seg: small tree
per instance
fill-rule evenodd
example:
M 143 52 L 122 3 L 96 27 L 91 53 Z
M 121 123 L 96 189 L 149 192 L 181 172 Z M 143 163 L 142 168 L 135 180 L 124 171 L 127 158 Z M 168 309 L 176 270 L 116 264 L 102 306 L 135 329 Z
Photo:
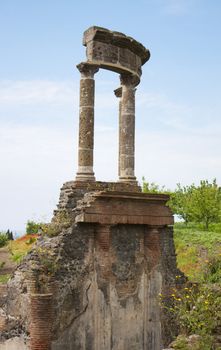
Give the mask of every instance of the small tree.
M 221 188 L 217 184 L 216 179 L 214 179 L 212 183 L 209 183 L 208 180 L 204 180 L 200 181 L 200 186 L 194 189 L 192 193 L 191 206 L 191 215 L 194 221 L 198 223 L 202 223 L 205 229 L 208 229 L 210 223 L 220 222 L 221 204 Z
M 221 188 L 217 184 L 215 179 L 211 184 L 207 180 L 202 180 L 197 188 L 194 184 L 182 187 L 179 183 L 175 192 L 171 193 L 171 198 L 169 202 L 169 206 L 171 207 L 172 211 L 185 221 L 185 223 L 191 222 L 199 223 L 203 224 L 204 228 L 208 229 L 210 223 L 220 222 L 221 215 L 220 217 L 221 209 Z
M 186 224 L 192 220 L 192 209 L 191 211 L 192 205 L 192 194 L 195 188 L 193 184 L 189 186 L 183 186 L 183 187 L 179 184 L 177 184 L 177 187 L 175 191 L 171 193 L 170 199 L 169 203 L 168 203 L 174 214 L 177 214 L 180 218 L 184 220 Z
M 13 232 L 8 229 L 6 233 L 6 234 L 8 238 L 8 240 L 14 240 L 13 233 Z

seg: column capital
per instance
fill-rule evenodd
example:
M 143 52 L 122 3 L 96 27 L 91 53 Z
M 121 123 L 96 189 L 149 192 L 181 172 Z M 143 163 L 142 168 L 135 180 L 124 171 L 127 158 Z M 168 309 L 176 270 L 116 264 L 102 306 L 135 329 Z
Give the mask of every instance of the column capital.
M 116 89 L 115 88 L 114 93 L 117 98 L 121 98 L 122 96 L 122 87 L 120 87 Z
M 80 71 L 82 79 L 83 78 L 89 78 L 93 79 L 95 72 L 96 74 L 99 70 L 98 66 L 86 63 L 87 62 L 83 62 L 81 63 L 76 66 L 79 71 Z
M 127 86 L 131 86 L 130 87 L 135 89 L 136 91 L 135 87 L 137 84 L 135 83 L 137 83 L 134 76 L 130 74 L 122 74 L 121 73 L 120 78 L 121 85 Z

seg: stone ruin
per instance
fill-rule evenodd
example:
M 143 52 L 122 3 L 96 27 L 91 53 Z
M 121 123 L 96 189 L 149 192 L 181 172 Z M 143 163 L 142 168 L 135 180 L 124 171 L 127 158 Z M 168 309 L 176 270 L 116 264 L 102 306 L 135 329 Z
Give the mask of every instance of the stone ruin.
M 160 306 L 159 295 L 169 296 L 173 287 L 177 284 L 177 275 L 181 276 L 180 283 L 183 277 L 177 268 L 173 239 L 173 216 L 167 204 L 168 195 L 142 193 L 134 173 L 135 115 L 135 92 L 141 76 L 141 67 L 150 57 L 149 50 L 132 38 L 121 33 L 98 27 L 92 27 L 84 32 L 83 43 L 86 47 L 87 61 L 80 63 L 77 67 L 81 74 L 80 89 L 80 102 L 78 168 L 75 180 L 66 183 L 62 186 L 58 207 L 49 227 L 53 232 L 38 239 L 35 247 L 25 258 L 17 269 L 8 285 L 7 295 L 2 303 L 0 328 L 1 328 L 0 348 L 10 350 L 15 349 L 50 350 L 160 350 L 169 343 L 176 332 L 175 324 Z M 94 99 L 95 89 L 94 74 L 101 68 L 120 74 L 120 87 L 115 90 L 115 94 L 119 99 L 119 178 L 117 182 L 96 182 L 93 167 L 94 129 Z

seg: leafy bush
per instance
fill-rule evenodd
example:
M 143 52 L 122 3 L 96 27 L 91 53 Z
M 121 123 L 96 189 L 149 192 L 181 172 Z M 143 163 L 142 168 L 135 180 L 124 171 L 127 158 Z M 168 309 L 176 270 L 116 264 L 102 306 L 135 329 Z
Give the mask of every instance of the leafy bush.
M 200 343 L 196 345 L 196 349 L 205 350 L 217 349 L 214 345 L 216 342 L 216 335 L 220 333 L 221 323 L 221 283 L 220 260 L 218 256 L 211 264 L 210 262 L 202 268 L 204 271 L 204 280 L 200 283 L 189 283 L 182 289 L 178 289 L 174 288 L 170 296 L 170 303 L 168 303 L 168 296 L 165 297 L 160 294 L 161 305 L 171 314 L 171 317 L 176 318 L 180 328 L 180 333 L 186 336 L 193 334 L 199 335 Z M 195 349 L 195 347 L 190 347 L 183 336 L 177 340 L 176 346 L 172 345 L 174 349 L 180 349 L 184 350 L 189 349 Z M 220 283 L 213 283 L 214 281 Z
M 203 340 L 201 336 L 193 335 L 188 337 L 184 335 L 179 335 L 173 343 L 172 341 L 172 348 L 178 350 L 211 350 L 211 344 L 210 337 L 207 337 L 209 338 L 205 340 L 205 337 Z
M 33 221 L 28 221 L 26 225 L 26 234 L 34 234 L 39 233 L 37 232 L 41 229 L 42 223 L 37 223 Z
M 4 233 L 0 233 L 0 248 L 6 245 L 8 241 L 8 238 L 6 234 Z

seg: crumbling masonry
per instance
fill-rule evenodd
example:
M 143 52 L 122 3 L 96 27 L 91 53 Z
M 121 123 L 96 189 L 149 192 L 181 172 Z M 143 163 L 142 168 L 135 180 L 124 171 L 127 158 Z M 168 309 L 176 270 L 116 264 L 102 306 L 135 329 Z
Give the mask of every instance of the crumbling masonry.
M 84 34 L 83 43 L 86 47 L 87 61 L 76 66 L 81 74 L 80 91 L 79 143 L 78 154 L 78 168 L 75 181 L 65 183 L 61 190 L 60 200 L 52 224 L 61 213 L 67 213 L 70 223 L 64 226 L 56 237 L 39 239 L 36 249 L 47 249 L 53 257 L 56 267 L 53 276 L 53 288 L 46 289 L 47 282 L 42 287 L 33 276 L 40 274 L 41 262 L 35 250 L 26 258 L 17 270 L 8 287 L 9 296 L 6 304 L 3 308 L 6 314 L 11 315 L 16 321 L 11 329 L 20 337 L 30 331 L 31 337 L 29 343 L 32 350 L 37 349 L 70 350 L 160 350 L 169 343 L 174 330 L 173 324 L 159 305 L 159 294 L 169 295 L 176 282 L 176 275 L 181 275 L 177 268 L 173 240 L 173 216 L 167 204 L 168 196 L 142 193 L 134 172 L 135 121 L 135 92 L 141 76 L 141 67 L 150 58 L 150 53 L 142 44 L 123 34 L 98 27 L 91 27 Z M 94 130 L 94 103 L 95 85 L 94 76 L 101 68 L 110 70 L 120 75 L 120 87 L 115 90 L 115 94 L 119 101 L 119 181 L 112 183 L 96 182 L 93 166 Z M 12 337 L 12 330 L 6 328 L 2 331 L 6 339 Z M 44 331 L 48 319 L 48 332 Z M 28 349 L 25 340 L 23 349 Z M 52 313 L 51 300 L 53 300 L 53 315 Z M 27 279 L 27 271 L 32 277 Z M 35 287 L 30 292 L 30 285 Z

